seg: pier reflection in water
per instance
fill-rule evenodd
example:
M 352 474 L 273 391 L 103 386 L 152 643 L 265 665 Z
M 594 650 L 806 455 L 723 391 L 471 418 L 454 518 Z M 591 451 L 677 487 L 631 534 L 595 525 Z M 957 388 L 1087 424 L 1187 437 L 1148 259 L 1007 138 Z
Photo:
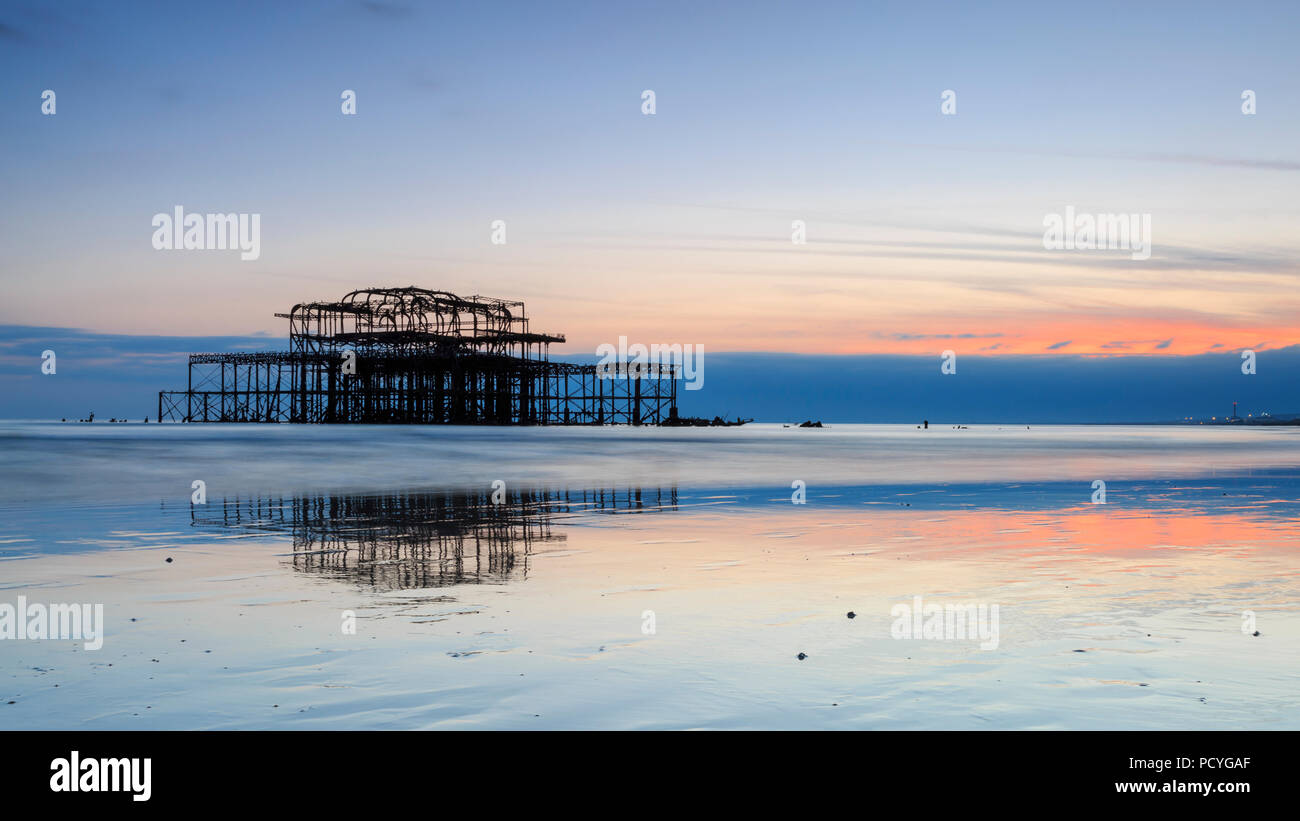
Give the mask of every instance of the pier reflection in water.
M 552 527 L 565 519 L 589 514 L 677 510 L 677 489 L 655 488 L 560 490 L 543 489 L 421 492 L 411 491 L 374 494 L 320 494 L 289 497 L 256 497 L 227 499 L 191 509 L 191 524 L 202 529 L 282 534 L 292 537 L 291 566 L 296 570 L 350 581 L 381 590 L 418 589 L 469 583 L 499 583 L 527 578 L 530 557 L 536 545 L 564 541 L 567 534 Z

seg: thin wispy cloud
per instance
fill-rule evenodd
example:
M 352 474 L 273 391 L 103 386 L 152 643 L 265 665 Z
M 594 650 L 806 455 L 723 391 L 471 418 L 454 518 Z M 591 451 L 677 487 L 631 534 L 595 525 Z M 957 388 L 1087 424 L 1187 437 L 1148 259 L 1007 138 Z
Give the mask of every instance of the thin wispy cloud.
M 1300 171 L 1300 161 L 1283 158 L 1258 158 L 1155 152 L 1118 152 L 1050 149 L 1020 146 L 952 144 L 884 141 L 876 140 L 872 144 L 943 151 L 1046 157 L 1166 163 L 1282 171 Z

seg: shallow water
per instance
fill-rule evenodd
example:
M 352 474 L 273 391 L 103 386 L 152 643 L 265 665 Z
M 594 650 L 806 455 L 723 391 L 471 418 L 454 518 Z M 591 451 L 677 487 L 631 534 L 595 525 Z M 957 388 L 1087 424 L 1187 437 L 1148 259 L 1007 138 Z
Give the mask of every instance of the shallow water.
M 0 728 L 1277 728 L 1297 726 L 1299 430 L 1280 428 L 1024 427 L 918 430 L 909 426 L 840 426 L 814 431 L 759 424 L 726 430 L 79 425 L 0 423 L 0 602 L 103 602 L 107 635 L 99 651 L 73 641 L 0 640 Z M 924 603 L 997 606 L 996 648 L 977 636 L 897 638 L 896 606 Z M 206 504 L 190 503 L 195 479 L 206 482 Z M 794 481 L 805 483 L 806 504 L 792 504 Z M 1106 504 L 1092 504 L 1097 479 L 1106 482 Z

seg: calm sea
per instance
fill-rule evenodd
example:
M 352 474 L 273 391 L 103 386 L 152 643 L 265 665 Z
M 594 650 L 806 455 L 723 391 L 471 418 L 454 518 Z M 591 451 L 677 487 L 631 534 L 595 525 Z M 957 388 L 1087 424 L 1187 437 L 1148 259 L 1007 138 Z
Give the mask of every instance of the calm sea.
M 105 640 L 98 650 L 75 640 L 0 638 L 0 728 L 1095 728 L 1300 727 L 1295 672 L 1300 653 L 1300 428 L 836 425 L 818 430 L 759 425 L 721 429 L 357 427 L 14 423 L 0 423 L 0 621 L 7 602 L 103 604 Z

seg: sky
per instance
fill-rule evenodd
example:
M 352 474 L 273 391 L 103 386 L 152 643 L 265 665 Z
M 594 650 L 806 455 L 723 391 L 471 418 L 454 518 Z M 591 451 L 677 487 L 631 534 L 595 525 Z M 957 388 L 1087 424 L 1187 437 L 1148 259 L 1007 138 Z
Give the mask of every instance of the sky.
M 534 329 L 566 334 L 560 353 L 582 355 L 616 339 L 702 345 L 710 352 L 939 356 L 1193 356 L 1300 345 L 1296 324 L 1300 106 L 1297 3 L 987 3 L 437 3 L 341 0 L 307 4 L 3 3 L 0 18 L 0 324 L 111 335 L 284 337 L 283 313 L 297 302 L 334 299 L 357 287 L 409 285 L 526 300 Z M 260 257 L 244 262 L 237 251 L 154 249 L 152 217 L 181 205 L 189 212 L 260 214 Z M 1141 260 L 1124 250 L 1046 250 L 1044 219 L 1065 212 L 1150 215 L 1151 255 Z M 342 91 L 356 92 L 356 115 L 341 113 Z M 56 91 L 56 114 L 42 114 L 43 90 Z M 492 243 L 493 221 L 505 222 L 506 244 Z M 1242 113 L 1244 90 L 1255 92 L 1255 114 Z M 944 91 L 955 92 L 955 114 L 942 113 Z M 643 114 L 643 91 L 655 92 L 655 113 Z M 795 220 L 804 223 L 806 243 L 792 243 Z

